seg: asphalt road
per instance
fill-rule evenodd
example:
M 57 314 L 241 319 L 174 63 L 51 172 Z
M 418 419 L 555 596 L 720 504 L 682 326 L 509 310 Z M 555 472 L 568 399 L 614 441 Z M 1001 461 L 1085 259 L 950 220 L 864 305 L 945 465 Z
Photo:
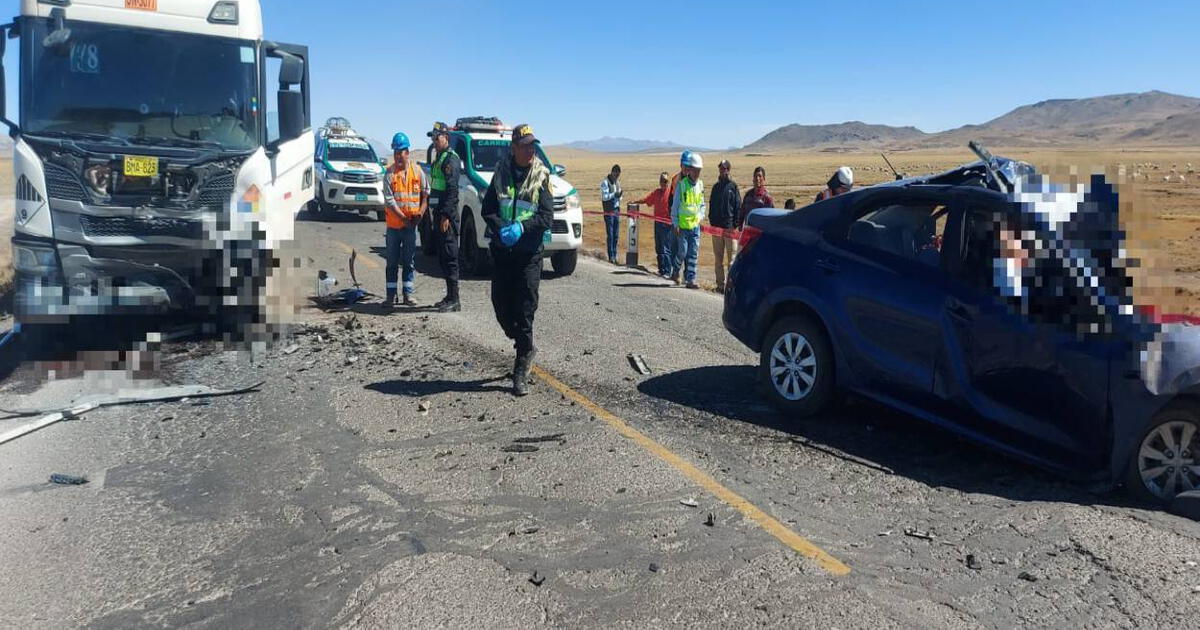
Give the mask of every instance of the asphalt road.
M 542 375 L 528 398 L 514 399 L 507 390 L 513 351 L 493 320 L 486 279 L 464 282 L 464 312 L 444 315 L 418 309 L 385 315 L 369 304 L 342 313 L 305 309 L 296 339 L 259 356 L 218 352 L 210 342 L 167 345 L 155 381 L 230 386 L 266 381 L 259 392 L 241 396 L 103 409 L 0 447 L 0 626 L 19 628 L 179 626 L 216 627 L 902 627 L 1190 627 L 1200 614 L 1200 524 L 1129 504 L 1118 494 L 1097 494 L 952 438 L 903 415 L 855 400 L 824 417 L 794 423 L 774 413 L 754 391 L 754 356 L 721 329 L 719 296 L 669 286 L 651 276 L 587 259 L 570 278 L 545 274 L 536 334 Z M 300 223 L 296 251 L 308 276 L 320 267 L 346 279 L 347 249 L 359 251 L 358 277 L 369 289 L 382 293 L 381 224 L 347 216 L 338 221 Z M 0 385 L 0 407 L 55 408 L 87 393 L 148 384 L 105 372 L 51 381 L 27 366 Z M 425 305 L 440 299 L 443 285 L 422 258 L 416 296 Z M 46 481 L 53 472 L 88 476 L 86 486 L 58 486 Z M 641 354 L 652 373 L 642 376 L 629 365 L 628 354 Z M 26 420 L 0 420 L 2 430 Z M 814 549 L 834 562 L 813 560 Z

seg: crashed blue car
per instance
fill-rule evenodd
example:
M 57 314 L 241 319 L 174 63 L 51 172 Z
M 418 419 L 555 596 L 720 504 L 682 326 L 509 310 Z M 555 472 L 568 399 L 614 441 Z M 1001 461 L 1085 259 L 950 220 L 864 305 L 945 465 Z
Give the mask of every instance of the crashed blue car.
M 1051 183 L 1028 164 L 997 157 L 972 144 L 981 160 L 944 173 L 905 179 L 856 190 L 793 212 L 761 208 L 748 216 L 741 251 L 731 269 L 723 313 L 724 327 L 760 356 L 758 377 L 773 404 L 790 415 L 811 416 L 829 407 L 841 390 L 876 400 L 1014 456 L 1074 478 L 1120 485 L 1139 498 L 1163 503 L 1200 486 L 1200 326 L 1195 318 L 1153 316 L 1133 304 L 1114 187 L 1101 175 L 1074 187 Z

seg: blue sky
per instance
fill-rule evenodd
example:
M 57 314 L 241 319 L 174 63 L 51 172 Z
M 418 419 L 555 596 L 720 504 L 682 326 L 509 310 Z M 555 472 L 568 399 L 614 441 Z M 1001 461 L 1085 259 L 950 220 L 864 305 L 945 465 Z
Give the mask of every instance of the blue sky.
M 1200 97 L 1200 2 L 962 2 L 863 0 L 851 2 L 573 2 L 526 2 L 358 0 L 262 0 L 267 38 L 311 46 L 315 116 L 345 115 L 365 134 L 385 140 L 396 130 L 421 135 L 435 119 L 451 122 L 460 115 L 498 115 L 509 123 L 530 122 L 548 144 L 610 135 L 663 140 L 716 148 L 746 144 L 782 124 L 862 121 L 939 130 L 988 120 L 1015 107 L 1050 98 L 1068 98 L 1156 89 Z M 10 92 L 15 80 L 11 47 L 8 56 Z

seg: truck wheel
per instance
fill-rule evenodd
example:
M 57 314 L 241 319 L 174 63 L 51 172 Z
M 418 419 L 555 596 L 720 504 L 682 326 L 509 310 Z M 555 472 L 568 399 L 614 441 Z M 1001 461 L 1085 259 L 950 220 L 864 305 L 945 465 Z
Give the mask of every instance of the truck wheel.
M 760 354 L 759 379 L 771 403 L 787 414 L 798 417 L 811 416 L 825 409 L 833 402 L 835 390 L 833 353 L 828 339 L 822 327 L 806 317 L 787 316 L 777 321 L 765 337 Z
M 551 264 L 555 272 L 561 276 L 567 276 L 572 275 L 576 268 L 578 259 L 578 250 L 557 251 L 551 255 Z
M 323 189 L 318 189 L 317 206 L 317 210 L 319 215 L 326 219 L 332 214 L 333 210 L 331 206 L 327 203 Z
M 1191 402 L 1181 401 L 1169 405 L 1156 415 L 1134 449 L 1127 465 L 1125 484 L 1126 491 L 1136 498 L 1150 503 L 1167 504 L 1179 493 L 1200 485 L 1200 405 Z
M 376 221 L 381 222 L 385 221 L 385 210 L 376 210 Z
M 460 251 L 460 257 L 467 271 L 477 276 L 485 276 L 489 274 L 491 269 L 491 260 L 490 251 L 477 245 L 477 232 L 473 216 L 468 208 L 463 208 L 463 220 L 461 232 Z

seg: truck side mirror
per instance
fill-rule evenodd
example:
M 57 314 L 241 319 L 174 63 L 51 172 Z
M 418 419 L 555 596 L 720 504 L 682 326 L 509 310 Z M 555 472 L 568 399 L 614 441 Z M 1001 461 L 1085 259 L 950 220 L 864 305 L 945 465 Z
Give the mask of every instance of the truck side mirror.
M 305 127 L 305 106 L 303 93 L 286 90 L 279 90 L 277 101 L 279 110 L 278 114 L 280 139 L 284 142 L 298 138 L 302 135 Z
M 299 57 L 283 51 L 278 51 L 277 53 L 281 61 L 279 76 L 279 82 L 281 88 L 297 85 L 302 83 L 304 78 L 304 61 Z
M 6 101 L 6 75 L 2 64 L 3 58 L 6 52 L 6 43 L 8 38 L 16 36 L 16 24 L 7 24 L 0 27 L 0 122 L 8 126 L 10 135 L 15 138 L 19 132 L 19 128 L 17 124 L 7 118 Z

